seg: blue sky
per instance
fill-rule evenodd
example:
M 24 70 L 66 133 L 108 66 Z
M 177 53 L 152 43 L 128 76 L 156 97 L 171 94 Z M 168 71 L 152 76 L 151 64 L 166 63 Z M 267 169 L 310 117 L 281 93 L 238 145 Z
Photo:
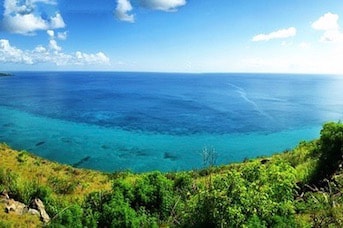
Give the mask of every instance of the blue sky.
M 343 74 L 343 0 L 335 0 L 192 0 L 2 0 L 0 8 L 0 71 L 25 70 L 94 70 L 127 71 L 190 72 L 271 72 L 294 73 L 328 73 Z

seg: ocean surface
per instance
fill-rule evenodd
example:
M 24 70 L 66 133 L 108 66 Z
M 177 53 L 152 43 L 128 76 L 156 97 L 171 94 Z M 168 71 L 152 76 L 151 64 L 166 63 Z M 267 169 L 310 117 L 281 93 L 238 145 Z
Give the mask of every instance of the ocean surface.
M 224 164 L 264 155 L 269 155 L 293 148 L 302 140 L 310 140 L 319 137 L 322 124 L 327 121 L 343 120 L 343 77 L 327 75 L 248 74 L 194 74 L 79 72 L 17 72 L 11 77 L 0 77 L 0 142 L 4 142 L 16 149 L 26 150 L 48 159 L 81 167 L 107 171 L 131 170 L 138 172 L 154 170 L 167 171 L 189 170 L 203 167 L 202 153 L 204 149 L 213 150 L 217 155 L 216 164 Z

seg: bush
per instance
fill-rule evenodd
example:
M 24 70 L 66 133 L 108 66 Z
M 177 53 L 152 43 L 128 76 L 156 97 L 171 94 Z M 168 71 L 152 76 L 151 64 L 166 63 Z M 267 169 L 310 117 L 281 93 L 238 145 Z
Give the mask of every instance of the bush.
M 287 220 L 291 225 L 290 221 L 294 221 L 293 214 L 295 213 L 293 202 L 295 186 L 295 170 L 288 164 L 284 163 L 261 165 L 259 161 L 253 161 L 242 166 L 236 170 L 234 169 L 229 170 L 227 176 L 220 176 L 214 177 L 212 185 L 200 191 L 197 195 L 192 198 L 192 203 L 184 222 L 184 226 L 199 227 L 238 227 L 252 225 L 259 227 L 279 225 L 282 226 L 283 222 Z M 282 222 L 279 218 L 283 218 Z
M 58 213 L 52 220 L 50 226 L 53 227 L 78 227 L 82 228 L 83 226 L 82 222 L 83 218 L 83 209 L 78 205 L 76 203 L 65 208 Z
M 129 204 L 123 199 L 122 195 L 113 193 L 115 194 L 109 203 L 106 203 L 103 208 L 103 212 L 100 216 L 99 226 L 102 227 L 140 227 L 140 220 L 135 210 L 131 208 Z
M 326 178 L 330 178 L 333 173 L 337 170 L 342 163 L 343 159 L 343 124 L 339 122 L 337 123 L 332 122 L 324 124 L 322 131 L 321 129 L 321 134 L 319 142 L 320 158 L 318 166 L 318 170 L 317 179 Z
M 28 155 L 29 156 L 28 152 L 24 151 L 20 151 L 22 152 L 19 152 L 16 158 L 19 163 L 24 163 L 27 159 Z
M 134 198 L 131 204 L 137 211 L 140 207 L 144 207 L 150 213 L 159 215 L 162 220 L 167 218 L 169 216 L 173 206 L 174 206 L 173 185 L 172 181 L 168 179 L 163 175 L 159 172 L 155 172 L 143 176 L 143 178 L 138 180 L 135 185 L 134 190 Z

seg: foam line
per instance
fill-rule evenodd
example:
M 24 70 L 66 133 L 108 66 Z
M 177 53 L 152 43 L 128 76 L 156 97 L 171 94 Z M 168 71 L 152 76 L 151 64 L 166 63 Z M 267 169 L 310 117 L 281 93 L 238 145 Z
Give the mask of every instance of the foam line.
M 264 111 L 264 110 L 259 107 L 257 103 L 250 99 L 249 98 L 247 95 L 246 91 L 242 88 L 238 86 L 231 83 L 228 83 L 228 85 L 234 88 L 235 88 L 236 92 L 240 95 L 240 97 L 248 103 L 253 106 L 253 107 L 260 115 L 264 116 L 269 119 L 272 120 L 274 120 L 274 118 L 270 116 L 270 115 L 265 112 Z

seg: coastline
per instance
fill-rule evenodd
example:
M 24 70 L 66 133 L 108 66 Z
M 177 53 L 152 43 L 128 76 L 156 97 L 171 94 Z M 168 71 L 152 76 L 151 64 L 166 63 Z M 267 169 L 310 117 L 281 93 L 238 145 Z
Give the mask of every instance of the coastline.
M 0 77 L 14 76 L 12 75 L 14 74 L 8 73 L 0 72 Z
M 0 198 L 0 207 L 8 209 L 0 211 L 0 225 L 15 227 L 30 224 L 35 227 L 47 224 L 70 227 L 74 225 L 91 227 L 115 225 L 122 228 L 122 222 L 129 224 L 134 221 L 134 227 L 156 227 L 164 225 L 176 227 L 198 227 L 198 224 L 208 224 L 208 220 L 217 226 L 221 225 L 213 211 L 226 211 L 233 206 L 239 209 L 232 212 L 232 217 L 223 217 L 225 223 L 234 225 L 251 224 L 252 219 L 260 222 L 252 224 L 262 224 L 279 226 L 292 223 L 296 227 L 306 224 L 317 225 L 315 218 L 328 219 L 327 226 L 340 221 L 341 217 L 335 214 L 323 213 L 322 208 L 335 211 L 342 216 L 341 197 L 342 186 L 330 187 L 343 182 L 343 171 L 340 167 L 341 160 L 333 166 L 331 171 L 322 172 L 322 166 L 331 164 L 332 160 L 325 160 L 327 152 L 340 157 L 332 148 L 341 145 L 341 140 L 331 136 L 343 133 L 343 124 L 330 122 L 324 125 L 319 139 L 311 141 L 302 141 L 293 149 L 269 156 L 250 159 L 241 162 L 217 166 L 210 157 L 215 155 L 207 154 L 202 156 L 209 156 L 201 169 L 165 173 L 158 171 L 139 173 L 128 171 L 108 173 L 76 168 L 50 161 L 24 151 L 15 150 L 0 142 L 0 156 L 3 161 L 0 165 Z M 35 215 L 18 213 L 8 210 L 11 201 L 28 207 L 37 198 L 43 202 L 51 221 L 46 222 Z M 329 198 L 337 202 L 338 206 L 329 204 L 324 201 L 317 201 L 318 207 L 313 211 L 313 199 L 318 197 Z M 175 222 L 168 216 L 176 212 L 175 218 L 181 218 Z M 125 216 L 120 220 L 116 220 L 123 210 Z M 315 187 L 327 184 L 319 190 Z M 236 219 L 237 212 L 241 217 Z M 168 215 L 163 217 L 163 211 Z M 145 214 L 140 214 L 143 209 Z

